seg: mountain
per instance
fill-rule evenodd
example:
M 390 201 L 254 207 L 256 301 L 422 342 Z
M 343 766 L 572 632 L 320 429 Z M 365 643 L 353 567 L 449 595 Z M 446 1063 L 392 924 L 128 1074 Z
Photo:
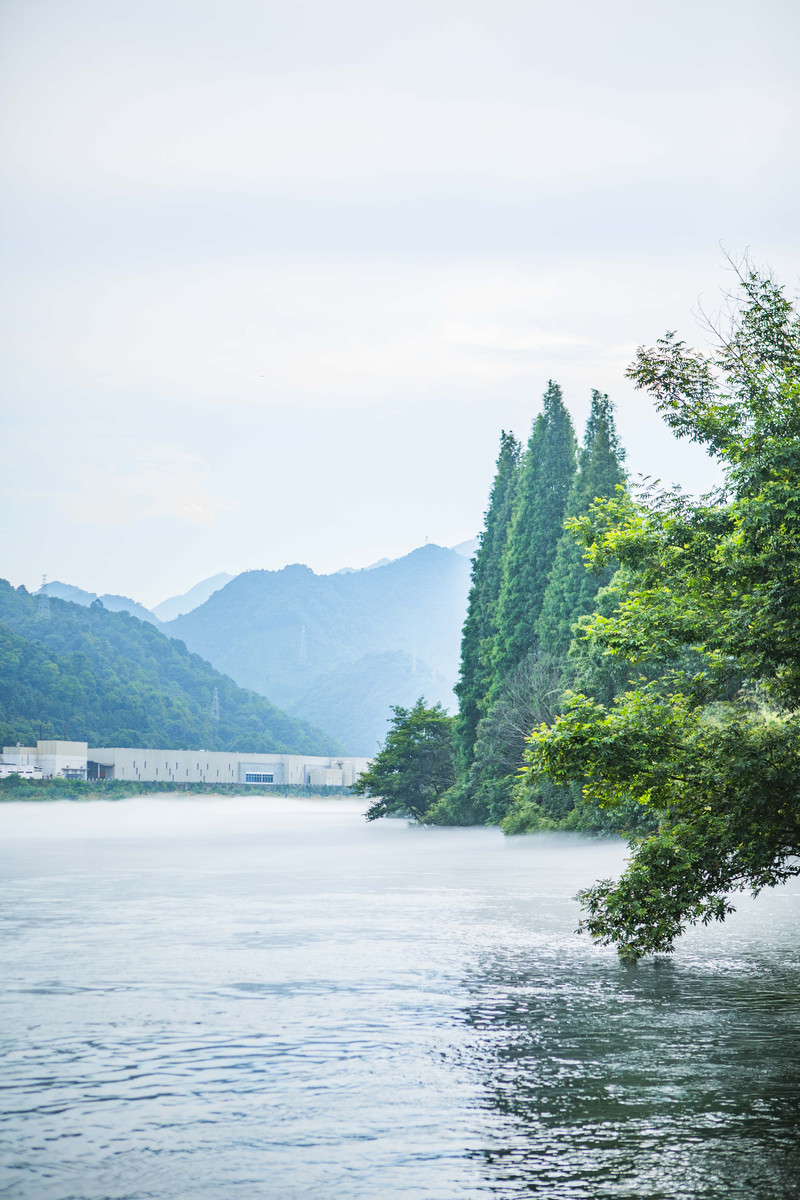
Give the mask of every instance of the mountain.
M 333 573 L 338 575 L 347 574 L 353 574 L 363 570 L 372 570 L 378 567 L 386 565 L 392 561 L 391 559 L 384 557 L 371 564 L 366 567 L 360 568 L 355 568 L 347 567 L 341 568 Z
M 101 594 L 97 598 L 106 609 L 113 612 L 126 612 L 139 619 L 159 627 L 162 623 L 151 610 L 127 597 L 111 594 Z
M 477 536 L 451 547 L 455 552 L 470 559 L 475 553 L 478 547 L 480 538 Z
M 87 607 L 93 603 L 98 597 L 96 593 L 86 591 L 76 586 L 58 581 L 52 581 L 42 585 L 36 594 L 43 594 L 76 603 Z
M 405 692 L 387 699 L 398 661 L 374 659 L 358 666 L 365 657 L 402 654 L 416 661 L 416 670 L 453 704 L 449 692 L 458 674 L 461 629 L 470 581 L 470 561 L 456 551 L 429 544 L 395 561 L 363 571 L 319 576 L 298 563 L 278 571 L 250 571 L 236 577 L 195 610 L 170 622 L 167 629 L 239 683 L 267 696 L 297 715 L 312 710 L 340 728 L 343 707 L 355 714 L 345 746 L 349 753 L 371 753 L 375 747 L 375 729 L 381 726 L 383 736 L 390 703 L 403 703 Z M 365 686 L 376 708 L 365 711 Z M 412 701 L 425 691 L 418 687 Z
M 234 578 L 231 574 L 222 572 L 200 582 L 181 595 L 175 596 L 165 600 L 154 606 L 153 612 L 160 621 L 167 622 L 191 611 L 206 601 L 212 594 Z
M 39 738 L 62 738 L 66 726 L 68 737 L 98 746 L 129 746 L 334 755 L 342 750 L 331 737 L 274 707 L 267 699 L 241 688 L 179 642 L 125 611 L 113 612 L 99 605 L 87 607 L 51 595 L 49 618 L 38 616 L 39 599 L 0 581 L 0 744 L 33 743 Z M 218 697 L 219 721 L 211 717 L 215 689 Z
M 328 674 L 317 676 L 305 692 L 300 693 L 289 707 L 289 711 L 315 723 L 325 720 L 328 731 L 344 745 L 367 757 L 374 755 L 387 733 L 387 724 L 393 704 L 411 708 L 422 694 L 429 704 L 439 703 L 453 707 L 452 682 L 432 670 L 413 656 L 399 651 L 365 655 L 354 663 L 341 666 Z
M 470 559 L 478 547 L 479 539 L 477 536 L 473 538 L 449 548 L 457 553 Z M 334 574 L 349 574 L 354 573 L 360 570 L 371 570 L 386 565 L 395 560 L 384 557 L 363 568 L 355 568 L 347 567 L 341 568 Z
M 125 611 L 138 618 L 157 626 L 162 623 L 154 613 L 130 598 L 113 594 L 100 595 L 60 581 L 52 581 L 42 586 L 37 593 L 68 601 L 87 607 L 99 600 L 106 609 L 114 612 Z

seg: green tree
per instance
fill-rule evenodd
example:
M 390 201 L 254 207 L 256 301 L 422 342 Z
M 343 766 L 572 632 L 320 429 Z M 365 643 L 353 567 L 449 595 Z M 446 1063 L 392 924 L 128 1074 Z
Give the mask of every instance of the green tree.
M 562 530 L 566 503 L 576 466 L 575 438 L 572 423 L 563 402 L 561 388 L 551 380 L 544 396 L 542 413 L 536 419 L 522 464 L 503 564 L 503 574 L 497 610 L 497 632 L 494 640 L 492 697 L 496 696 L 510 672 L 537 646 L 536 631 L 545 591 Z
M 574 523 L 596 567 L 621 563 L 616 610 L 584 622 L 582 633 L 590 653 L 626 663 L 629 681 L 610 702 L 582 693 L 573 693 L 551 727 L 540 726 L 531 736 L 528 769 L 557 783 L 581 782 L 588 797 L 605 807 L 637 802 L 660 816 L 659 831 L 637 844 L 628 867 L 617 882 L 605 880 L 581 893 L 586 912 L 583 926 L 600 943 L 614 943 L 625 959 L 669 951 L 687 924 L 722 920 L 732 909 L 728 893 L 774 885 L 800 870 L 800 318 L 776 282 L 750 269 L 740 275 L 741 292 L 714 354 L 692 352 L 670 332 L 651 350 L 640 349 L 628 374 L 649 393 L 673 432 L 704 445 L 723 470 L 724 486 L 697 502 L 678 492 L 649 492 L 637 504 L 623 494 L 599 503 Z
M 573 626 L 578 618 L 592 612 L 599 590 L 609 583 L 614 571 L 613 565 L 606 565 L 601 571 L 593 572 L 588 569 L 583 548 L 571 529 L 566 529 L 559 539 L 537 626 L 538 644 L 551 656 L 566 656 L 572 637 Z M 578 468 L 564 509 L 567 519 L 584 515 L 596 499 L 610 497 L 625 482 L 624 453 L 615 426 L 612 403 L 606 395 L 594 389 Z
M 475 751 L 475 761 L 469 775 L 469 786 L 474 804 L 486 823 L 500 823 L 510 807 L 515 781 L 523 762 L 527 738 L 532 727 L 540 722 L 551 723 L 562 690 L 563 662 L 532 650 L 527 657 L 510 672 L 478 727 Z
M 485 699 L 491 685 L 491 649 L 495 631 L 496 611 L 502 579 L 503 554 L 508 536 L 519 467 L 520 445 L 512 433 L 502 432 L 495 476 L 484 526 L 472 566 L 472 584 L 469 596 L 468 609 L 462 633 L 460 676 L 455 688 L 459 701 L 459 711 L 456 718 L 455 735 L 458 768 L 461 775 L 467 772 L 473 759 L 478 723 L 485 707 Z
M 420 820 L 425 819 L 427 812 L 454 783 L 455 775 L 453 737 L 454 721 L 440 704 L 428 708 L 421 697 L 411 709 L 394 706 L 390 729 L 383 746 L 373 760 L 368 770 L 360 775 L 353 788 L 354 793 L 375 799 L 366 813 L 368 820 L 391 815 L 410 815 Z
M 516 469 L 512 510 L 503 509 L 505 536 L 496 540 L 495 553 L 503 542 L 501 562 L 493 558 L 492 586 L 498 591 L 489 608 L 489 617 L 480 650 L 480 670 L 472 704 L 464 710 L 463 740 L 459 740 L 459 780 L 451 793 L 432 812 L 432 819 L 463 824 L 499 820 L 510 803 L 510 791 L 523 747 L 524 730 L 514 728 L 522 714 L 532 707 L 528 698 L 521 705 L 518 685 L 537 656 L 536 622 L 562 528 L 564 508 L 576 465 L 574 432 L 557 383 L 550 381 L 520 464 Z M 473 736 L 472 746 L 467 750 L 467 735 Z

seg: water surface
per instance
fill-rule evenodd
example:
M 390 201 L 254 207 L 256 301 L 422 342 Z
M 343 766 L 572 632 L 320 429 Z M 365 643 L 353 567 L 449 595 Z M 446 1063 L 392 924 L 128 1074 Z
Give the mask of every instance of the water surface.
M 498 1197 L 778 1200 L 798 1196 L 800 954 L 796 942 L 800 889 L 796 883 L 747 901 L 726 925 L 689 933 L 671 961 L 648 961 L 632 969 L 577 935 L 576 889 L 619 870 L 626 852 L 620 844 L 546 835 L 506 840 L 495 830 L 422 830 L 397 820 L 365 824 L 360 802 L 247 797 L 191 798 L 0 806 L 4 1054 L 1 1195 L 26 1200 L 378 1200 Z

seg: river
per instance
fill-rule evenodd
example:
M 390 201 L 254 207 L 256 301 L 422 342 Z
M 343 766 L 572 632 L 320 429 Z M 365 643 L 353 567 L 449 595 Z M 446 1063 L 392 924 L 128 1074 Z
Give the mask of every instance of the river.
M 2 925 L 3 1155 L 0 1196 L 24 1200 L 459 1200 L 473 1198 L 788 1200 L 800 1191 L 800 953 L 797 936 L 800 888 L 795 882 L 740 905 L 727 924 L 689 932 L 671 960 L 648 960 L 631 968 L 576 934 L 576 889 L 621 869 L 625 852 L 619 843 L 552 835 L 507 839 L 493 829 L 421 829 L 399 820 L 365 823 L 361 801 L 246 798 L 139 798 L 117 802 L 0 805 Z

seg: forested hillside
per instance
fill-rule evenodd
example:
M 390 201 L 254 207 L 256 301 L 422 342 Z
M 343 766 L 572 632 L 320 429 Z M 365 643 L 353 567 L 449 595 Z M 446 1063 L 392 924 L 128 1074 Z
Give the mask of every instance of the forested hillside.
M 428 544 L 402 558 L 369 570 L 318 576 L 306 566 L 294 565 L 279 571 L 251 571 L 238 576 L 199 607 L 169 624 L 167 629 L 243 685 L 268 696 L 300 717 L 308 716 L 326 728 L 338 729 L 349 753 L 371 754 L 385 733 L 392 703 L 413 703 L 423 691 L 452 704 L 452 687 L 458 672 L 460 629 L 466 606 L 470 568 L 469 560 L 455 551 Z
M 132 746 L 332 754 L 341 750 L 336 742 L 321 731 L 282 712 L 260 696 L 244 690 L 182 644 L 125 612 L 111 612 L 98 604 L 87 607 L 50 597 L 48 619 L 38 616 L 39 600 L 0 580 L 0 736 L 3 744 L 33 744 L 39 738 L 67 737 L 97 746 Z M 214 688 L 219 698 L 219 721 L 211 717 Z

